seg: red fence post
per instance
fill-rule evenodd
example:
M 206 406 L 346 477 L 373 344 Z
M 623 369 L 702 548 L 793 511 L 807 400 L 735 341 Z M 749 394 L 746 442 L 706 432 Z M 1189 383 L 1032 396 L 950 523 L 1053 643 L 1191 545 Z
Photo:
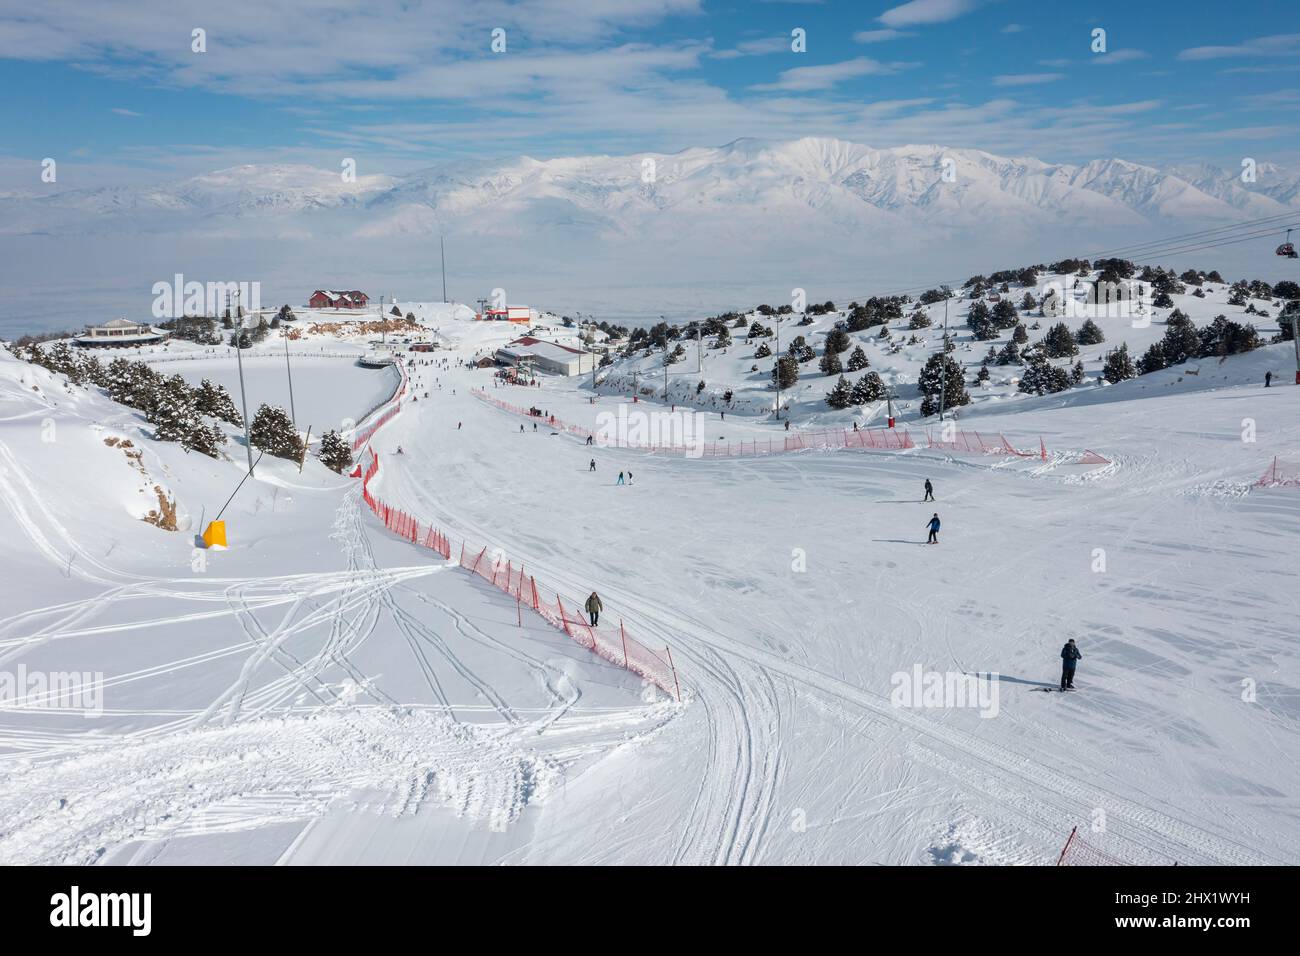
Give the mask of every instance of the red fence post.
M 624 665 L 625 669 L 628 669 L 628 657 L 626 640 L 626 636 L 622 620 L 620 617 L 620 632 L 624 654 Z
M 676 698 L 678 703 L 680 703 L 680 687 L 675 666 L 672 660 L 671 651 L 670 647 L 666 646 L 665 649 L 667 653 L 671 670 L 673 675 L 674 682 L 676 689 Z

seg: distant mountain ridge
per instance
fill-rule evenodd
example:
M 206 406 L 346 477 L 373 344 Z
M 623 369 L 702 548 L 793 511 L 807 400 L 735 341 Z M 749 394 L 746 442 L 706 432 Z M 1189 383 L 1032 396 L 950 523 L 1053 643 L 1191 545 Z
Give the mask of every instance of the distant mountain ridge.
M 693 147 L 673 154 L 597 155 L 538 160 L 526 156 L 504 161 L 438 166 L 397 177 L 370 174 L 346 183 L 339 172 L 303 165 L 251 165 L 219 170 L 167 185 L 66 190 L 47 197 L 0 195 L 0 230 L 11 235 L 31 232 L 54 234 L 203 229 L 212 225 L 291 220 L 310 231 L 370 238 L 434 234 L 453 223 L 461 233 L 521 233 L 550 228 L 612 234 L 676 234 L 681 230 L 733 228 L 741 234 L 749 224 L 797 217 L 833 232 L 938 224 L 957 228 L 996 224 L 1143 226 L 1170 223 L 1230 221 L 1300 210 L 1300 172 L 1261 162 L 1255 183 L 1242 183 L 1239 171 L 1206 165 L 1148 166 L 1117 159 L 1100 159 L 1078 165 L 1000 156 L 980 150 L 918 145 L 879 149 L 826 137 L 779 142 L 743 139 L 718 147 Z

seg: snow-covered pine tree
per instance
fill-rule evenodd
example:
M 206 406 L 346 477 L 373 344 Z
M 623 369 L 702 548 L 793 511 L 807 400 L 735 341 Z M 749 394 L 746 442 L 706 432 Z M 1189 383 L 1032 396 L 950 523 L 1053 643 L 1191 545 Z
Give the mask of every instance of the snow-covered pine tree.
M 941 393 L 944 410 L 968 404 L 972 400 L 967 392 L 962 368 L 959 362 L 945 354 L 935 354 L 930 356 L 918 377 L 918 388 L 924 396 L 921 411 L 922 416 L 936 414 L 940 409 Z
M 771 356 L 772 352 L 770 346 L 765 342 L 764 342 L 759 344 L 759 345 L 755 352 L 755 358 L 763 358 Z
M 783 390 L 791 388 L 798 382 L 798 361 L 792 356 L 783 356 L 778 358 L 773 367 L 772 378 L 775 385 Z
M 998 365 L 1003 366 L 1016 364 L 1020 364 L 1022 360 L 1021 351 L 1014 339 L 1004 345 L 1002 349 L 998 352 L 995 360 Z
M 1166 368 L 1168 366 L 1163 347 L 1161 342 L 1154 342 L 1138 361 L 1136 368 L 1138 374 L 1143 375 Z
M 1103 369 L 1103 377 L 1112 384 L 1132 378 L 1137 374 L 1128 352 L 1126 342 L 1117 349 L 1108 354 Z
M 226 422 L 237 427 L 242 427 L 244 421 L 235 406 L 232 398 L 223 385 L 215 385 L 205 377 L 195 392 L 195 403 L 200 413 Z
M 1072 357 L 1078 354 L 1078 344 L 1073 334 L 1063 321 L 1052 326 L 1044 336 L 1043 343 L 1047 355 L 1052 358 L 1061 358 Z
M 1079 345 L 1090 345 L 1099 344 L 1105 341 L 1105 337 L 1103 331 L 1090 317 L 1083 322 L 1076 336 L 1077 341 Z
M 851 372 L 858 371 L 869 367 L 869 360 L 863 348 L 859 345 L 851 352 L 846 366 L 847 370 Z
M 841 375 L 836 384 L 827 395 L 825 401 L 832 409 L 842 409 L 848 407 L 851 403 L 851 396 L 852 390 L 849 382 L 845 376 Z
M 324 465 L 337 473 L 341 473 L 353 464 L 352 450 L 350 445 L 336 430 L 329 430 L 321 437 L 318 458 Z
M 837 353 L 828 348 L 826 349 L 819 363 L 819 367 L 822 373 L 828 375 L 840 375 L 843 371 L 842 363 Z
M 1003 297 L 993 308 L 991 318 L 994 328 L 1001 330 L 1013 328 L 1019 321 L 1017 309 L 1008 297 Z
M 1021 392 L 1040 395 L 1064 391 L 1070 387 L 1069 374 L 1062 368 L 1051 365 L 1043 354 L 1037 353 L 1021 377 L 1018 387 Z
M 250 427 L 250 439 L 253 446 L 271 455 L 293 461 L 301 461 L 303 454 L 303 447 L 301 439 L 284 409 L 263 403 L 255 415 Z
M 852 343 L 848 334 L 843 328 L 835 327 L 828 332 L 825 341 L 825 351 L 837 355 L 847 350 Z
M 862 405 L 881 400 L 885 397 L 885 385 L 877 372 L 869 371 L 858 379 L 851 391 L 850 400 L 853 405 Z

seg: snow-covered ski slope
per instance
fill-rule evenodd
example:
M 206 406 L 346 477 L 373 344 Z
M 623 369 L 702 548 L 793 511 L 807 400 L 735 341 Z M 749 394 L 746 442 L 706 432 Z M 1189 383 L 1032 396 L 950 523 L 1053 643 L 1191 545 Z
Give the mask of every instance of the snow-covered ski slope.
M 0 669 L 104 671 L 102 717 L 29 706 L 1 709 L 0 858 L 8 862 L 1051 863 L 1075 824 L 1110 855 L 1134 863 L 1294 863 L 1298 805 L 1295 547 L 1300 489 L 1250 487 L 1274 455 L 1298 457 L 1300 388 L 1259 388 L 1261 362 L 1284 367 L 1288 345 L 1215 364 L 1188 389 L 1166 376 L 965 410 L 961 427 L 1045 438 L 1048 461 L 934 452 L 810 452 L 741 460 L 697 460 L 595 446 L 529 426 L 469 394 L 492 383 L 489 371 L 415 366 L 411 402 L 371 440 L 383 463 L 383 497 L 458 537 L 493 545 L 575 599 L 597 589 L 611 617 L 648 642 L 670 645 L 683 680 L 682 706 L 518 611 L 505 596 L 383 530 L 359 502 L 355 481 L 266 459 L 227 513 L 233 547 L 194 571 L 193 531 L 166 533 L 139 521 L 138 476 L 101 437 L 129 436 L 189 516 L 220 506 L 242 471 L 237 443 L 219 463 L 150 441 L 135 414 L 85 392 L 71 396 L 53 375 L 2 358 L 0 564 L 13 584 L 0 624 Z M 895 675 L 1000 673 L 995 707 L 893 706 Z M 542 388 L 502 387 L 493 394 L 589 427 L 628 398 L 549 379 Z M 420 361 L 483 355 L 514 331 L 470 324 L 447 328 L 457 352 L 415 356 Z M 707 439 L 784 434 L 779 424 L 705 413 Z M 1071 636 L 1084 652 L 1073 695 L 1036 693 L 1059 680 L 1059 646 Z M 931 512 L 943 518 L 939 546 L 923 545 Z M 1084 447 L 1103 453 L 1112 465 L 1073 464 Z M 57 440 L 41 441 L 44 419 L 57 422 Z M 928 477 L 938 501 L 920 501 Z

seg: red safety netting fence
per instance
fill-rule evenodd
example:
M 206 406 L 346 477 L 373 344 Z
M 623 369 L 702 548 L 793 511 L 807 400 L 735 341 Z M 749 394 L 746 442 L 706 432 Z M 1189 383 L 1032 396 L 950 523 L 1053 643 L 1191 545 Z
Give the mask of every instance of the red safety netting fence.
M 540 586 L 535 578 L 498 551 L 489 554 L 487 546 L 476 549 L 461 541 L 459 557 L 459 566 L 484 579 L 515 599 L 519 608 L 527 607 L 582 646 L 608 661 L 624 668 L 653 683 L 680 701 L 680 685 L 670 649 L 654 650 L 628 634 L 621 621 L 617 630 L 592 626 L 581 615 L 582 605 L 573 601 L 566 607 L 559 592 Z M 452 552 L 450 538 L 440 530 L 399 509 L 392 507 L 376 497 L 370 489 L 370 481 L 379 471 L 379 459 L 371 450 L 371 459 L 362 476 L 362 496 L 366 503 L 389 530 L 412 543 L 429 549 L 450 560 Z M 547 590 L 554 595 L 553 600 L 545 597 Z
M 1030 458 L 1038 456 L 1046 460 L 1046 449 L 1040 437 L 1040 453 L 1022 451 L 1014 447 L 1002 434 L 992 435 L 983 435 L 976 431 L 954 430 L 950 432 L 941 431 L 937 440 L 927 428 L 927 447 L 951 451 L 978 454 L 999 454 Z
M 408 380 L 406 371 L 399 358 L 396 365 L 400 375 L 399 386 L 392 396 L 362 420 L 364 424 L 358 426 L 353 432 L 352 447 L 354 453 L 366 445 L 372 436 L 401 410 L 401 402 L 407 390 Z
M 1280 460 L 1275 456 L 1269 467 L 1259 479 L 1254 483 L 1254 487 L 1275 487 L 1300 486 L 1300 464 Z
M 1110 460 L 1091 450 L 1085 449 L 1083 454 L 1078 458 L 1077 464 L 1084 464 L 1107 465 L 1112 463 Z
M 830 429 L 818 431 L 802 431 L 776 438 L 731 442 L 668 443 L 609 442 L 600 432 L 561 421 L 553 415 L 544 415 L 493 397 L 478 389 L 474 395 L 503 410 L 540 422 L 559 431 L 585 439 L 591 438 L 596 445 L 637 449 L 655 453 L 666 453 L 708 458 L 746 457 L 814 449 L 901 450 L 916 447 L 907 431 L 883 428 L 865 429 Z
M 1126 862 L 1108 854 L 1086 842 L 1078 834 L 1078 828 L 1074 827 L 1057 860 L 1056 866 L 1128 866 Z
M 462 545 L 460 565 L 516 599 L 516 603 L 530 608 L 577 643 L 610 662 L 623 667 L 650 681 L 680 701 L 680 688 L 670 649 L 657 652 L 627 634 L 621 620 L 616 633 L 613 629 L 593 626 L 582 616 L 581 606 L 573 602 L 566 608 L 559 593 L 555 592 L 554 600 L 546 600 L 534 577 L 528 574 L 523 566 L 515 567 L 511 560 L 499 554 L 489 555 L 486 546 L 476 553 Z

